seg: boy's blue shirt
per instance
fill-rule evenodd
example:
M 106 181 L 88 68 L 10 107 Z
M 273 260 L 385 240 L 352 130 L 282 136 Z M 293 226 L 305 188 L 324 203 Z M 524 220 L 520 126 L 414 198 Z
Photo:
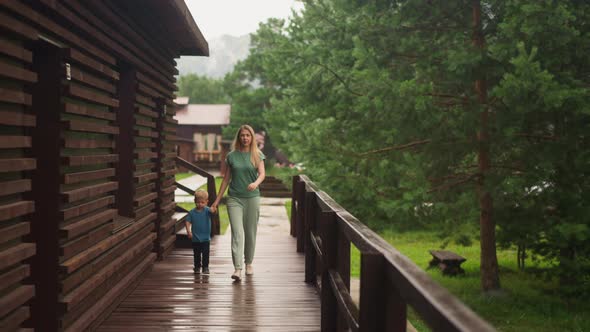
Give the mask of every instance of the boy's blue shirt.
M 209 207 L 204 207 L 202 211 L 197 211 L 195 207 L 189 212 L 186 220 L 191 223 L 192 237 L 192 242 L 205 242 L 210 241 L 211 227 L 211 213 Z

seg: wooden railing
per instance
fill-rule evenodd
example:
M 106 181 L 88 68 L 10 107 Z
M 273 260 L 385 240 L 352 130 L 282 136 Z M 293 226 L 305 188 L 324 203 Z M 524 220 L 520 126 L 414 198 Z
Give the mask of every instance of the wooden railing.
M 479 317 L 445 289 L 435 282 L 420 268 L 335 202 L 332 198 L 322 191 L 305 175 L 293 177 L 292 213 L 291 218 L 291 235 L 297 236 L 297 250 L 305 253 L 305 281 L 314 284 L 321 289 L 321 331 L 349 330 L 356 331 L 406 331 L 408 304 L 435 331 L 494 331 L 493 327 Z M 361 256 L 360 279 L 360 299 L 358 308 L 350 295 L 350 247 L 351 243 L 359 250 Z
M 175 159 L 177 165 L 185 168 L 197 174 L 207 178 L 207 189 L 209 196 L 209 204 L 213 203 L 216 199 L 216 192 L 215 177 L 211 174 L 204 170 L 181 158 L 177 156 Z M 220 229 L 219 214 L 212 215 L 212 235 L 220 235 Z M 180 189 L 191 195 L 194 195 L 195 191 L 175 181 L 175 185 Z M 177 209 L 185 212 L 189 212 L 184 209 L 177 205 Z

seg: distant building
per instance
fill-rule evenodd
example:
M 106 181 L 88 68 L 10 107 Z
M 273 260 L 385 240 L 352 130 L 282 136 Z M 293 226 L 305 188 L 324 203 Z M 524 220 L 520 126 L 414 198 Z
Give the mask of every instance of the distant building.
M 222 128 L 230 123 L 231 104 L 189 104 L 189 97 L 177 97 L 174 102 L 178 105 L 175 118 L 178 122 L 177 132 L 178 140 L 178 153 L 181 158 L 193 163 L 202 168 L 209 169 L 219 169 L 224 156 L 227 152 L 222 144 Z

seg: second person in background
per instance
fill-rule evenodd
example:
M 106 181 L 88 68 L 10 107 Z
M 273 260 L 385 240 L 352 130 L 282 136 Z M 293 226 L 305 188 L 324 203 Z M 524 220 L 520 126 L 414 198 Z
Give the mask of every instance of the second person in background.
M 257 227 L 259 218 L 260 196 L 259 186 L 265 178 L 264 155 L 258 148 L 252 127 L 248 125 L 242 125 L 237 132 L 232 147 L 225 160 L 227 166 L 223 178 L 218 196 L 210 208 L 214 213 L 228 185 L 229 189 L 227 201 L 227 206 L 231 229 L 231 243 L 232 259 L 235 270 L 231 277 L 236 281 L 240 281 L 243 267 L 242 262 L 245 262 L 246 275 L 253 275 L 252 263 L 255 251 Z

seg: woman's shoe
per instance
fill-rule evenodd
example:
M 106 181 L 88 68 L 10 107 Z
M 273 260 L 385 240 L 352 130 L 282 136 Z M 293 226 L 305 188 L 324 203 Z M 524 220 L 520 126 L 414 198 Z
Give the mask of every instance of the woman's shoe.
M 235 280 L 236 281 L 240 281 L 241 279 L 241 269 L 236 269 L 232 275 L 231 278 Z
M 253 269 L 252 264 L 246 264 L 246 269 L 245 274 L 248 275 L 253 275 Z

